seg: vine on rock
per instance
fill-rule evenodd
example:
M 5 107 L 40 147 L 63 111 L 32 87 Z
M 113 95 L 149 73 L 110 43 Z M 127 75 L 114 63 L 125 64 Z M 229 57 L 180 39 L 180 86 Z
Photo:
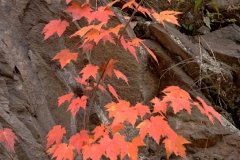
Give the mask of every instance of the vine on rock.
M 168 123 L 166 116 L 167 107 L 172 107 L 175 114 L 184 109 L 190 114 L 192 106 L 197 106 L 200 110 L 202 114 L 206 115 L 213 124 L 215 116 L 221 122 L 220 116 L 212 107 L 207 105 L 200 97 L 196 97 L 200 103 L 194 102 L 188 93 L 176 86 L 172 86 L 168 87 L 162 91 L 165 95 L 162 100 L 156 97 L 151 100 L 154 109 L 150 111 L 149 106 L 138 103 L 132 107 L 129 102 L 120 98 L 113 86 L 103 83 L 106 76 L 112 77 L 113 73 L 119 78 L 123 79 L 128 86 L 128 79 L 121 71 L 114 69 L 114 64 L 119 61 L 110 58 L 101 66 L 97 66 L 93 64 L 87 64 L 80 72 L 81 78 L 75 77 L 76 82 L 84 86 L 86 90 L 93 90 L 92 95 L 84 95 L 81 97 L 74 98 L 74 93 L 72 92 L 58 98 L 58 106 L 62 105 L 66 100 L 69 104 L 67 111 L 70 111 L 73 117 L 75 117 L 80 108 L 86 109 L 84 128 L 70 138 L 68 142 L 63 142 L 62 139 L 67 130 L 60 125 L 55 126 L 47 135 L 47 153 L 52 154 L 52 158 L 59 160 L 66 159 L 73 160 L 76 155 L 82 153 L 83 159 L 89 159 L 98 160 L 104 155 L 112 160 L 116 160 L 118 157 L 122 159 L 127 156 L 131 159 L 138 159 L 138 146 L 145 146 L 144 140 L 147 134 L 154 139 L 156 143 L 160 143 L 160 139 L 164 137 L 164 142 L 168 159 L 172 153 L 187 159 L 184 145 L 190 142 L 172 130 Z M 105 6 L 101 6 L 94 8 L 89 5 L 89 0 L 82 4 L 78 2 L 71 2 L 71 0 L 66 0 L 67 8 L 64 12 L 70 13 L 74 22 L 85 17 L 89 24 L 72 34 L 69 38 L 79 36 L 82 42 L 79 46 L 82 50 L 82 54 L 91 51 L 102 40 L 104 44 L 109 42 L 115 45 L 118 40 L 124 49 L 129 51 L 138 61 L 135 47 L 143 46 L 157 63 L 159 63 L 155 55 L 148 47 L 144 45 L 143 40 L 136 38 L 128 40 L 122 35 L 127 26 L 122 24 L 117 25 L 113 28 L 107 28 L 107 22 L 115 15 L 111 8 L 113 4 L 120 0 L 115 0 Z M 98 89 L 107 92 L 104 86 L 107 86 L 110 93 L 116 98 L 115 102 L 110 102 L 104 106 L 108 113 L 109 119 L 113 117 L 111 124 L 102 124 L 93 130 L 89 130 L 89 117 L 94 100 L 95 94 Z M 137 10 L 164 25 L 164 20 L 178 25 L 176 15 L 182 13 L 173 11 L 163 11 L 158 13 L 152 9 L 145 8 L 141 6 L 134 0 L 129 0 L 122 6 L 122 10 L 127 7 Z M 55 33 L 60 37 L 70 24 L 65 20 L 58 19 L 50 21 L 43 29 L 44 36 L 44 41 Z M 79 53 L 71 51 L 68 49 L 62 49 L 52 60 L 59 60 L 62 69 L 72 60 L 76 61 L 77 57 Z M 130 141 L 126 141 L 126 136 L 118 132 L 126 129 L 124 124 L 128 124 L 137 130 L 139 130 L 139 134 Z M 91 76 L 96 82 L 88 84 L 87 81 Z

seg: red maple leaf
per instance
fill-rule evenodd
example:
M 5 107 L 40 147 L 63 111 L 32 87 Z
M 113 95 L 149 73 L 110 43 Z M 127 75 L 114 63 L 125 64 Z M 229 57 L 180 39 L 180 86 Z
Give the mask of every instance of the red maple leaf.
M 214 121 L 213 116 L 215 116 L 218 120 L 221 124 L 222 123 L 221 116 L 218 112 L 217 112 L 210 106 L 205 103 L 204 100 L 203 101 L 200 97 L 196 97 L 201 103 L 203 107 L 203 110 L 202 107 L 199 105 L 196 106 L 200 109 L 201 113 L 206 115 L 213 124 L 214 124 Z
M 77 82 L 80 84 L 85 85 L 87 85 L 87 82 L 85 81 L 82 80 L 84 79 L 75 77 L 74 78 L 76 81 Z
M 185 151 L 186 149 L 183 145 L 183 144 L 187 144 L 190 143 L 190 142 L 181 136 L 175 135 L 174 138 L 168 139 L 170 138 L 167 138 L 162 142 L 165 143 L 166 152 L 167 154 L 167 158 L 169 158 L 169 156 L 170 156 L 172 152 L 174 152 L 176 156 L 180 156 L 186 159 L 186 155 Z
M 127 50 L 134 56 L 137 61 L 138 61 L 138 57 L 137 56 L 136 51 L 131 42 L 129 41 L 125 42 L 127 41 L 122 37 L 120 40 L 121 43 L 125 50 Z
M 79 74 L 83 74 L 82 77 L 82 81 L 83 81 L 87 80 L 91 75 L 96 81 L 96 77 L 99 67 L 98 66 L 94 66 L 91 64 L 86 65 L 84 68 L 83 68 Z
M 114 72 L 118 79 L 120 78 L 124 80 L 128 85 L 129 86 L 127 77 L 121 72 L 119 70 L 113 69 Z
M 72 2 L 70 6 L 68 6 L 66 10 L 63 11 L 66 12 L 70 12 L 72 14 L 73 20 L 73 21 L 81 19 L 83 17 L 88 18 L 86 19 L 90 20 L 88 19 L 92 17 L 92 10 L 86 3 L 82 5 L 78 2 Z
M 109 113 L 109 118 L 114 117 L 114 119 L 111 126 L 114 126 L 125 121 L 126 121 L 132 124 L 133 127 L 135 123 L 138 118 L 138 112 L 137 108 L 133 107 L 130 107 L 130 103 L 128 101 L 120 100 L 119 99 L 119 103 L 113 103 L 115 102 L 105 105 L 105 108 L 109 108 L 107 110 Z
M 47 143 L 46 147 L 47 149 L 55 142 L 57 143 L 55 144 L 60 144 L 61 140 L 63 136 L 66 132 L 65 128 L 63 127 L 62 129 L 61 125 L 56 125 L 58 126 L 54 126 L 52 130 L 50 130 L 47 136 Z
M 104 80 L 105 76 L 107 75 L 111 78 L 112 78 L 112 74 L 114 66 L 115 63 L 119 61 L 117 60 L 111 59 L 106 63 L 108 64 L 103 64 L 100 69 L 101 72 L 102 70 L 103 74 L 101 79 Z
M 77 133 L 70 138 L 69 143 L 69 144 L 73 145 L 78 153 L 79 155 L 80 153 L 80 151 L 84 145 L 88 145 L 89 143 L 89 138 L 88 131 L 86 130 L 81 130 L 80 133 Z
M 189 114 L 191 114 L 192 103 L 190 102 L 191 98 L 189 94 L 184 90 L 176 86 L 171 86 L 161 91 L 167 95 L 167 96 L 164 97 L 163 102 L 167 102 L 170 101 L 175 114 L 181 110 L 186 109 Z
M 117 125 L 116 125 L 112 127 L 111 126 L 112 134 L 114 134 L 125 128 L 124 124 L 119 124 Z
M 112 139 L 110 139 L 108 135 L 105 136 L 99 141 L 101 146 L 102 151 L 104 151 L 104 154 L 112 160 L 117 160 L 117 156 L 120 155 L 121 155 L 121 160 L 128 152 L 128 150 L 126 146 L 129 144 L 124 140 L 125 138 L 125 137 L 119 134 L 114 134 Z
M 13 133 L 11 129 L 7 128 L 2 128 L 4 129 L 0 129 L 0 143 L 2 143 L 2 142 L 8 146 L 13 152 L 14 150 L 14 146 L 15 140 L 19 140 L 18 139 L 14 133 Z
M 67 26 L 69 26 L 69 23 L 68 22 L 64 20 L 62 22 L 59 18 L 59 20 L 52 20 L 46 25 L 45 26 L 43 29 L 42 33 L 44 33 L 45 34 L 44 39 L 45 40 L 49 38 L 51 36 L 56 32 L 58 35 L 60 37 L 66 29 Z
M 62 68 L 72 60 L 76 61 L 77 59 L 77 57 L 78 53 L 76 52 L 71 52 L 71 51 L 67 49 L 63 49 L 65 50 L 62 50 L 58 53 L 56 55 L 52 60 L 57 60 L 58 58 L 61 65 L 61 69 Z
M 101 124 L 101 126 L 94 127 L 96 128 L 92 131 L 94 134 L 94 141 L 95 141 L 99 138 L 105 135 L 108 135 L 109 133 L 109 127 L 104 125 L 105 124 Z
M 140 128 L 140 132 L 139 133 L 142 139 L 143 140 L 147 133 L 148 134 L 158 143 L 159 143 L 160 139 L 161 136 L 170 136 L 175 133 L 176 134 L 170 127 L 168 123 L 164 120 L 162 116 L 154 116 L 156 117 L 151 117 L 150 120 L 145 120 L 138 125 L 137 128 Z
M 140 104 L 142 103 L 138 103 L 133 107 L 137 108 L 138 112 L 138 116 L 139 115 L 142 117 L 146 115 L 147 113 L 151 113 L 148 106 L 144 105 Z
M 76 114 L 79 110 L 81 106 L 84 110 L 86 108 L 87 98 L 87 96 L 83 95 L 80 99 L 79 97 L 73 100 L 72 101 L 72 102 L 69 106 L 67 110 L 68 111 L 70 110 L 72 114 L 72 115 L 74 118 Z
M 140 159 L 138 157 L 138 147 L 140 146 L 144 146 L 146 145 L 140 137 L 141 136 L 139 136 L 135 137 L 132 141 L 132 143 L 128 143 L 128 155 L 131 160 L 136 160 Z
M 165 28 L 164 20 L 168 21 L 169 22 L 177 25 L 180 26 L 177 20 L 177 19 L 176 15 L 181 14 L 183 13 L 181 12 L 180 12 L 165 10 L 167 11 L 161 11 L 160 14 L 156 13 L 156 12 L 152 14 L 155 19 L 160 23 L 162 23 Z
M 64 159 L 62 160 L 68 160 L 66 159 L 70 160 L 73 160 L 74 156 L 73 149 L 74 151 L 74 148 L 71 144 L 67 145 L 66 143 L 63 143 L 59 144 L 52 157 L 52 158 L 57 157 L 56 160 L 60 160 Z
M 89 41 L 81 45 L 79 48 L 82 48 L 82 54 L 86 53 L 86 52 L 90 51 L 94 48 L 95 44 L 93 40 L 91 41 Z
M 62 96 L 58 98 L 58 107 L 66 101 L 70 102 L 70 101 L 72 98 L 74 94 L 75 93 L 71 92 L 70 93 Z
M 91 158 L 91 160 L 100 160 L 102 155 L 104 154 L 104 151 L 102 150 L 100 145 L 98 144 L 93 144 L 89 145 L 83 146 L 82 151 L 83 155 L 83 159 L 86 160 L 89 158 Z
M 162 101 L 158 98 L 156 97 L 149 102 L 152 102 L 153 103 L 154 111 L 154 113 L 159 112 L 162 114 L 163 112 L 166 116 L 167 105 L 165 101 Z
M 93 12 L 92 13 L 91 17 L 89 17 L 88 22 L 90 23 L 95 19 L 96 19 L 101 22 L 103 23 L 107 23 L 110 18 L 110 16 L 115 16 L 115 15 L 111 10 L 109 7 L 100 6 L 97 11 Z
M 119 101 L 119 97 L 117 93 L 113 87 L 109 84 L 108 85 L 108 89 L 113 96 Z

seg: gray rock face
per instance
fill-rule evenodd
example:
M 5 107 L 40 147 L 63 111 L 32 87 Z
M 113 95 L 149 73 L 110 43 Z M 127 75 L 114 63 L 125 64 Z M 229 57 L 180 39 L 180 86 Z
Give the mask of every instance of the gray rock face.
M 15 149 L 16 153 L 9 151 L 14 160 L 46 160 L 51 158 L 45 152 L 46 141 L 45 139 L 48 132 L 54 125 L 59 124 L 67 128 L 67 138 L 79 129 L 78 127 L 82 124 L 81 115 L 80 113 L 76 119 L 72 119 L 70 113 L 66 111 L 67 105 L 65 104 L 58 108 L 57 105 L 57 100 L 59 96 L 72 92 L 78 93 L 81 92 L 81 86 L 75 82 L 74 77 L 79 77 L 78 73 L 85 66 L 86 58 L 80 54 L 78 60 L 67 65 L 64 69 L 60 69 L 59 63 L 51 60 L 55 55 L 59 51 L 66 48 L 71 48 L 76 44 L 75 39 L 68 40 L 68 36 L 77 30 L 76 26 L 72 25 L 61 38 L 54 36 L 43 42 L 42 28 L 51 20 L 67 16 L 61 12 L 64 8 L 65 2 L 59 0 L 55 1 L 51 0 L 40 1 L 34 0 L 23 0 L 19 1 L 9 0 L 1 0 L 0 3 L 0 116 L 0 126 L 11 128 L 16 134 L 19 140 L 16 144 Z M 169 85 L 178 85 L 192 93 L 193 97 L 197 95 L 204 98 L 203 93 L 198 90 L 198 85 L 193 85 L 196 79 L 191 75 L 199 75 L 193 72 L 199 71 L 199 65 L 197 61 L 192 64 L 187 65 L 184 70 L 179 67 L 175 67 L 164 75 L 170 77 L 164 80 L 163 73 L 165 69 L 172 67 L 179 58 L 185 60 L 189 58 L 194 58 L 192 54 L 184 52 L 184 49 L 176 45 L 170 36 L 166 43 L 158 42 L 147 40 L 146 44 L 154 51 L 160 62 L 160 66 L 155 66 L 150 57 L 142 48 L 138 49 L 138 63 L 132 55 L 123 49 L 107 43 L 106 45 L 100 44 L 98 49 L 92 50 L 91 63 L 98 65 L 106 58 L 102 54 L 110 55 L 112 58 L 120 61 L 116 64 L 116 68 L 124 73 L 129 79 L 129 83 L 130 87 L 126 85 L 124 81 L 119 80 L 115 77 L 111 80 L 107 79 L 116 89 L 120 97 L 130 101 L 133 106 L 137 102 L 141 102 L 150 105 L 149 100 L 159 95 L 160 90 Z M 239 158 L 240 141 L 236 133 L 230 132 L 217 123 L 216 125 L 211 125 L 207 118 L 202 115 L 195 109 L 192 116 L 188 116 L 184 111 L 175 116 L 169 110 L 169 121 L 171 126 L 180 134 L 186 137 L 192 144 L 187 146 L 189 159 L 212 159 L 210 158 L 226 159 L 228 153 L 235 153 L 231 155 Z M 105 123 L 109 123 L 106 112 L 103 111 L 103 106 L 112 99 L 111 94 L 98 92 L 92 113 L 91 128 L 100 120 Z M 149 144 L 149 146 L 141 150 L 140 156 L 153 158 L 166 157 L 165 152 L 161 145 L 155 145 Z M 183 37 L 182 41 L 187 46 L 190 42 L 186 37 L 178 35 L 182 35 L 172 28 L 171 35 L 174 36 Z M 9 156 L 5 149 L 0 148 L 0 159 L 9 159 Z M 111 21 L 110 27 L 120 23 L 116 18 Z M 151 33 L 157 37 L 156 26 L 152 26 Z M 175 54 L 175 59 L 169 55 L 167 50 Z M 164 36 L 169 36 L 170 31 L 165 33 L 162 29 Z M 80 26 L 85 25 L 84 21 L 79 21 Z M 221 154 L 216 155 L 218 150 L 220 148 Z M 179 159 L 172 155 L 171 159 Z M 161 48 L 160 43 L 166 46 Z M 99 119 L 93 117 L 97 114 Z M 182 55 L 177 55 L 180 50 Z M 231 79 L 230 73 L 227 77 Z M 206 95 L 205 100 L 209 98 Z M 210 153 L 214 153 L 213 157 Z

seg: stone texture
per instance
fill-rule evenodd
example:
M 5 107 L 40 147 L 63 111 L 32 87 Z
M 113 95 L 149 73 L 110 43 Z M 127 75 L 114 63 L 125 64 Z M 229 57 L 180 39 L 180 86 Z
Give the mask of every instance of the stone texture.
M 78 62 L 72 62 L 62 69 L 57 61 L 51 61 L 52 57 L 63 48 L 72 48 L 79 39 L 73 39 L 69 40 L 67 36 L 75 32 L 77 28 L 73 23 L 60 39 L 55 35 L 43 42 L 42 28 L 51 20 L 66 17 L 65 13 L 60 12 L 64 9 L 65 1 L 58 1 L 49 0 L 42 1 L 32 0 L 1 0 L 0 3 L 0 117 L 0 126 L 11 128 L 16 134 L 19 140 L 15 145 L 16 154 L 9 152 L 17 160 L 31 160 L 35 159 L 42 160 L 50 159 L 45 150 L 46 143 L 45 138 L 47 133 L 54 125 L 59 124 L 67 128 L 67 134 L 64 141 L 71 135 L 81 128 L 82 123 L 82 110 L 76 119 L 72 119 L 69 112 L 66 113 L 66 103 L 58 108 L 57 103 L 58 97 L 72 91 L 78 95 L 82 93 L 81 86 L 75 82 L 74 77 L 79 77 L 78 73 L 84 66 L 89 61 L 94 64 L 99 64 L 105 59 L 104 54 L 110 55 L 114 59 L 120 60 L 116 64 L 116 68 L 122 71 L 129 79 L 130 88 L 123 80 L 117 80 L 114 75 L 111 81 L 107 79 L 116 89 L 121 98 L 130 101 L 133 106 L 137 101 L 149 105 L 149 100 L 156 96 L 161 96 L 160 90 L 167 85 L 178 85 L 191 92 L 193 96 L 199 95 L 204 98 L 203 93 L 199 92 L 190 71 L 199 71 L 197 62 L 192 65 L 188 65 L 183 69 L 179 67 L 174 68 L 163 76 L 170 76 L 166 79 L 161 77 L 165 71 L 179 60 L 186 60 L 193 57 L 192 53 L 185 52 L 183 48 L 174 42 L 170 35 L 179 36 L 184 45 L 188 47 L 189 40 L 175 29 L 169 29 L 168 33 L 161 29 L 162 33 L 168 41 L 162 43 L 159 38 L 156 25 L 152 28 L 151 33 L 159 42 L 146 41 L 146 44 L 154 51 L 160 62 L 159 66 L 154 65 L 149 54 L 144 51 L 141 47 L 138 50 L 138 63 L 132 55 L 123 49 L 107 43 L 106 45 L 100 44 L 99 47 L 92 51 L 91 59 L 87 58 L 83 55 L 79 54 Z M 227 155 L 239 157 L 239 141 L 238 130 L 234 128 L 230 131 L 219 125 L 211 125 L 207 118 L 202 115 L 195 109 L 192 116 L 188 116 L 184 111 L 174 116 L 170 109 L 169 116 L 170 125 L 180 134 L 192 141 L 192 145 L 187 146 L 187 154 L 190 159 L 195 159 L 200 157 L 200 159 L 227 159 Z M 106 92 L 104 94 L 99 91 L 95 100 L 90 122 L 92 128 L 101 121 L 108 125 L 107 113 L 103 110 L 103 105 L 112 100 L 112 96 Z M 158 145 L 152 143 L 151 139 L 148 139 L 148 147 L 142 148 L 140 154 L 140 158 L 145 159 L 167 158 L 162 144 Z M 9 159 L 8 154 L 4 149 L 0 148 L 0 159 Z M 109 27 L 119 24 L 119 20 L 115 18 L 110 22 Z M 128 33 L 131 38 L 135 36 L 132 30 L 128 28 Z M 79 22 L 80 27 L 86 24 L 84 20 Z M 130 131 L 132 136 L 138 133 L 135 131 Z M 169 51 L 175 55 L 175 58 L 168 54 Z M 179 159 L 181 158 L 171 156 L 171 159 Z M 165 45 L 164 48 L 160 48 L 161 43 Z M 177 54 L 181 52 L 181 56 Z M 230 123 L 226 121 L 226 125 Z

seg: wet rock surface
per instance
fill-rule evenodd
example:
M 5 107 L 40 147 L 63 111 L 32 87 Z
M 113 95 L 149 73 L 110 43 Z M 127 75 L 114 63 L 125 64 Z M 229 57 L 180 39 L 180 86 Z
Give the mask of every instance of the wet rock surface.
M 15 153 L 9 152 L 17 160 L 31 160 L 36 159 L 43 160 L 50 159 L 45 150 L 46 143 L 45 138 L 47 133 L 54 125 L 59 124 L 67 128 L 67 138 L 78 130 L 82 123 L 80 113 L 75 120 L 71 119 L 70 113 L 66 112 L 67 104 L 57 108 L 57 97 L 72 91 L 77 94 L 81 93 L 81 88 L 74 79 L 86 63 L 86 57 L 80 54 L 78 60 L 67 65 L 64 69 L 60 69 L 59 63 L 51 60 L 54 55 L 61 50 L 75 45 L 74 40 L 68 40 L 67 36 L 75 32 L 78 28 L 73 24 L 60 39 L 56 35 L 43 42 L 42 28 L 51 20 L 66 16 L 61 12 L 64 8 L 65 1 L 54 1 L 48 0 L 42 1 L 32 0 L 10 1 L 1 0 L 0 6 L 0 126 L 13 129 L 19 140 L 16 144 Z M 129 78 L 129 88 L 124 82 L 113 77 L 111 84 L 115 87 L 121 98 L 130 101 L 133 106 L 137 101 L 150 105 L 149 101 L 156 96 L 161 96 L 160 91 L 168 85 L 177 85 L 188 91 L 193 96 L 200 96 L 209 104 L 218 104 L 228 102 L 218 111 L 226 113 L 225 117 L 233 113 L 237 114 L 226 119 L 239 126 L 240 110 L 235 106 L 239 106 L 239 93 L 238 89 L 240 84 L 239 75 L 239 27 L 234 25 L 205 35 L 203 39 L 209 44 L 216 57 L 216 61 L 203 41 L 190 40 L 187 36 L 179 32 L 174 26 L 169 25 L 165 31 L 159 24 L 151 23 L 145 27 L 150 35 L 145 37 L 145 43 L 156 55 L 160 63 L 156 65 L 144 50 L 138 49 L 139 62 L 136 61 L 132 55 L 124 50 L 107 43 L 106 45 L 100 44 L 100 47 L 92 52 L 91 64 L 100 64 L 104 58 L 102 54 L 107 54 L 120 61 L 115 66 Z M 232 160 L 240 156 L 240 140 L 239 131 L 225 119 L 223 127 L 217 122 L 213 126 L 207 118 L 194 108 L 191 116 L 184 110 L 175 116 L 170 109 L 168 115 L 170 124 L 176 132 L 193 143 L 187 146 L 187 158 L 195 160 L 227 159 Z M 91 119 L 92 127 L 100 122 L 109 123 L 106 112 L 103 111 L 103 106 L 112 99 L 111 95 L 100 91 L 97 95 L 96 101 Z M 139 159 L 166 159 L 166 154 L 162 144 L 158 145 L 150 142 L 153 141 L 148 137 L 147 142 L 148 146 L 140 149 Z M 0 147 L 0 159 L 8 159 L 8 153 Z M 116 18 L 111 21 L 109 27 L 114 26 L 120 22 Z M 203 53 L 201 61 L 199 51 L 200 47 Z M 181 159 L 172 155 L 169 159 Z M 84 26 L 85 22 L 79 21 L 80 26 Z M 229 52 L 234 54 L 225 54 Z

